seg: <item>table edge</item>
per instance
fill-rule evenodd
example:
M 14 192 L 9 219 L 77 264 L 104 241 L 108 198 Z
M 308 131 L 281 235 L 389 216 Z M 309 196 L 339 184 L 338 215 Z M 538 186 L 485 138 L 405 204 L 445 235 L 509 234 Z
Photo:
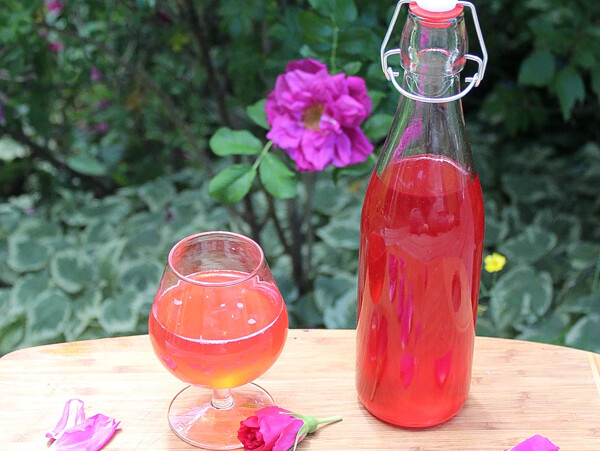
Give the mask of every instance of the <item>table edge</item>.
M 488 341 L 491 342 L 504 342 L 513 346 L 538 346 L 546 348 L 567 351 L 575 353 L 580 353 L 588 359 L 593 372 L 596 384 L 600 394 L 600 354 L 591 351 L 555 344 L 499 337 L 476 336 L 475 344 Z M 139 334 L 123 336 L 107 337 L 49 344 L 21 348 L 12 351 L 0 357 L 0 360 L 12 360 L 14 356 L 20 354 L 54 349 L 67 346 L 74 347 L 94 347 L 100 345 L 104 342 L 110 342 L 112 343 L 120 341 L 128 342 L 134 340 L 142 340 L 148 338 L 148 334 Z M 309 334 L 313 336 L 321 336 L 324 338 L 329 338 L 333 335 L 353 338 L 356 331 L 355 329 L 335 329 L 313 328 L 298 328 L 296 329 L 289 329 L 288 339 L 292 339 L 297 338 L 304 334 Z

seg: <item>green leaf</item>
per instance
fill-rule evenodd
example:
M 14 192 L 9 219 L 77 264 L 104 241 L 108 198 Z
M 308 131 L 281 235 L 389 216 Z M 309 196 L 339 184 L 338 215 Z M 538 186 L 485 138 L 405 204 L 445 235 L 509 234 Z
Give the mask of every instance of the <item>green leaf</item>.
M 566 335 L 565 339 L 565 343 L 570 346 L 595 352 L 600 352 L 600 315 L 596 313 L 592 313 L 579 319 L 573 326 Z
M 127 249 L 129 251 L 129 255 L 133 255 L 137 256 L 147 252 L 152 254 L 161 240 L 161 236 L 158 228 L 153 225 L 155 224 L 148 224 L 148 228 L 140 229 L 137 233 L 133 233 L 128 236 Z
M 61 228 L 56 222 L 48 222 L 37 216 L 33 216 L 22 219 L 15 233 L 22 234 L 34 239 L 44 242 L 45 244 L 49 244 L 48 241 L 62 236 Z
M 265 106 L 266 100 L 262 99 L 254 104 L 246 107 L 246 111 L 250 119 L 256 124 L 265 129 L 270 129 L 267 119 L 265 110 Z
M 359 57 L 364 57 L 364 55 L 376 48 L 381 44 L 380 39 L 372 30 L 366 27 L 355 26 L 342 30 L 339 37 L 339 42 L 343 42 L 344 45 L 340 48 L 340 53 L 356 58 Z
M 80 173 L 93 176 L 102 176 L 107 175 L 108 171 L 106 166 L 101 162 L 90 155 L 85 153 L 79 153 L 78 155 L 71 157 L 67 159 L 67 163 L 70 168 Z
M 489 318 L 478 318 L 476 325 L 476 336 L 494 337 L 498 337 L 500 335 L 493 323 Z
M 65 339 L 68 342 L 79 340 L 84 332 L 91 322 L 90 318 L 80 318 L 73 315 L 67 324 L 64 331 Z M 98 336 L 94 337 L 98 339 Z
M 583 101 L 585 98 L 585 88 L 583 80 L 580 74 L 573 67 L 568 67 L 561 70 L 557 75 L 554 87 L 558 97 L 563 117 L 566 121 L 570 118 L 573 107 L 577 101 Z
M 500 253 L 504 254 L 509 261 L 514 261 L 526 263 L 534 263 L 553 249 L 557 243 L 556 235 L 538 226 L 528 226 L 518 235 L 505 241 L 499 248 Z
M 490 308 L 490 313 L 495 326 L 501 331 L 520 323 L 528 323 L 543 315 L 551 305 L 553 289 L 552 280 L 548 274 L 543 272 L 537 274 L 531 266 L 518 266 L 513 268 L 499 278 L 497 282 L 491 289 Z
M 570 260 L 571 265 L 574 269 L 582 271 L 596 266 L 600 257 L 600 244 L 589 241 L 583 241 L 579 242 L 575 242 L 567 247 L 567 254 Z
M 21 234 L 13 235 L 8 238 L 8 252 L 7 263 L 10 268 L 20 273 L 40 270 L 46 266 L 49 256 L 49 248 L 45 245 L 27 236 Z
M 335 248 L 340 248 L 352 250 L 358 250 L 360 241 L 360 221 L 357 221 L 356 218 L 350 215 L 347 215 L 342 217 L 335 217 L 325 226 L 318 229 L 316 233 L 328 246 Z
M 586 314 L 600 311 L 600 297 L 597 293 L 580 295 L 574 294 L 571 290 L 559 306 L 560 310 L 567 313 Z
M 561 312 L 554 312 L 553 314 L 540 320 L 534 324 L 523 329 L 515 338 L 522 340 L 533 341 L 538 342 L 559 344 L 562 333 L 569 324 L 569 315 Z
M 592 89 L 598 98 L 598 102 L 600 102 L 600 64 L 597 64 L 591 71 L 591 83 Z
M 368 89 L 368 94 L 372 101 L 372 111 L 376 111 L 381 102 L 387 98 L 387 94 L 386 92 L 374 89 Z
M 560 196 L 555 179 L 549 176 L 542 176 L 530 173 L 516 172 L 506 172 L 501 175 L 502 187 L 505 192 L 510 196 L 514 203 L 534 203 L 544 200 L 555 199 Z
M 304 40 L 311 46 L 316 47 L 321 51 L 327 51 L 330 49 L 334 31 L 330 20 L 314 13 L 310 11 L 303 11 L 298 14 L 300 26 L 302 31 Z
M 326 327 L 334 329 L 339 328 L 346 328 L 348 329 L 356 327 L 356 311 L 357 305 L 356 301 L 357 285 L 356 276 L 341 272 L 332 277 L 318 276 L 315 280 L 315 301 L 318 307 L 323 313 L 323 319 Z
M 351 276 L 345 273 L 339 273 L 338 275 L 332 276 L 319 275 L 315 278 L 314 285 L 314 296 L 315 304 L 320 311 L 323 312 L 329 307 L 335 304 L 338 298 L 345 294 L 353 285 L 353 280 Z
M 121 238 L 107 241 L 100 251 L 97 257 L 97 264 L 100 278 L 107 281 L 109 288 L 117 288 L 112 284 L 118 279 L 119 271 L 119 267 L 122 259 L 123 251 L 127 243 L 126 238 Z
M 322 313 L 316 306 L 313 300 L 313 297 L 307 294 L 300 298 L 289 307 L 288 311 L 290 315 L 290 327 L 299 328 L 308 328 L 323 327 Z
M 32 306 L 27 312 L 27 340 L 28 344 L 34 344 L 45 343 L 58 338 L 64 331 L 68 323 L 71 316 L 71 304 L 70 300 L 63 292 L 56 290 L 42 292 L 37 298 Z
M 351 200 L 348 195 L 344 195 L 334 183 L 333 180 L 325 178 L 320 178 L 316 183 L 314 197 L 314 203 L 313 207 L 316 212 L 329 216 L 335 215 L 343 210 L 348 205 Z
M 129 262 L 123 267 L 120 279 L 121 286 L 134 289 L 137 293 L 144 293 L 145 296 L 148 293 L 154 293 L 159 284 L 163 269 L 163 268 L 157 261 L 144 259 Z
M 558 213 L 551 209 L 547 209 L 538 212 L 533 220 L 535 224 L 550 231 L 556 235 L 558 240 L 558 244 L 562 246 L 571 243 L 579 241 L 581 236 L 581 222 L 578 217 L 572 214 L 568 214 Z
M 93 288 L 82 292 L 72 299 L 73 312 L 74 319 L 78 319 L 87 324 L 91 321 L 98 318 L 101 305 L 106 297 L 101 289 Z M 83 332 L 85 327 L 81 328 L 79 333 Z
M 370 140 L 375 141 L 380 139 L 385 138 L 390 130 L 393 119 L 393 115 L 389 114 L 383 114 L 375 114 L 368 118 L 364 123 L 363 130 L 366 135 Z
M 356 297 L 356 287 L 353 289 L 349 290 L 341 297 L 337 301 L 334 305 L 326 309 L 323 316 L 323 321 L 326 328 L 333 329 L 352 329 L 356 327 L 357 306 Z
M 0 288 L 0 330 L 11 320 L 11 316 L 9 316 L 11 309 L 11 304 L 10 300 L 11 290 L 7 288 Z
M 235 164 L 228 167 L 219 173 L 210 181 L 209 188 L 209 194 L 213 197 L 226 204 L 231 204 L 239 201 L 247 195 L 257 174 L 256 168 L 248 164 Z
M 76 293 L 82 290 L 83 288 L 92 284 L 96 278 L 96 267 L 91 258 L 83 251 L 77 251 L 72 249 L 68 249 L 58 252 L 52 259 L 50 263 L 50 273 L 53 279 L 59 287 L 68 293 Z
M 1 282 L 7 285 L 13 285 L 19 277 L 19 274 L 9 267 L 7 261 L 8 249 L 8 245 L 6 240 L 0 240 L 0 282 Z
M 485 222 L 485 226 L 484 245 L 489 248 L 494 248 L 498 246 L 498 244 L 502 242 L 509 232 L 510 228 L 506 221 L 498 220 L 495 218 L 486 216 Z
M 120 334 L 133 332 L 138 322 L 138 313 L 135 309 L 135 300 L 138 293 L 135 289 L 129 289 L 120 293 L 117 297 L 108 299 L 103 303 L 98 320 L 102 328 L 109 334 Z
M 4 354 L 12 351 L 20 345 L 25 335 L 25 325 L 26 321 L 23 317 L 19 317 L 6 326 L 0 329 L 0 356 Z
M 16 209 L 6 204 L 0 204 L 0 238 L 5 238 L 9 236 L 17 227 L 22 216 L 20 212 Z
M 40 272 L 28 274 L 19 278 L 11 289 L 11 300 L 12 310 L 17 313 L 21 313 L 27 310 L 34 302 L 39 294 L 47 289 L 49 285 L 50 278 L 46 270 Z
M 245 130 L 234 131 L 226 127 L 220 127 L 210 139 L 209 144 L 212 151 L 218 156 L 237 155 L 254 155 L 261 152 L 263 145 L 261 141 L 249 132 Z
M 161 212 L 176 196 L 177 192 L 175 186 L 169 181 L 164 178 L 159 178 L 151 182 L 145 184 L 140 187 L 138 191 L 139 196 L 149 208 L 151 212 Z
M 295 173 L 289 169 L 279 157 L 271 153 L 266 153 L 263 157 L 258 168 L 260 179 L 266 190 L 274 196 L 281 199 L 292 198 L 296 195 L 297 189 L 297 178 Z
M 0 138 L 0 161 L 9 162 L 19 158 L 23 158 L 27 155 L 28 151 L 26 147 L 22 144 L 10 138 L 5 136 L 5 137 Z
M 371 153 L 364 162 L 351 165 L 339 168 L 338 167 L 334 168 L 333 173 L 333 180 L 336 184 L 343 177 L 363 178 L 367 180 L 371 174 L 375 165 L 377 158 L 375 154 Z
M 85 229 L 84 235 L 87 242 L 102 245 L 111 240 L 115 236 L 116 232 L 114 225 L 109 222 L 102 220 L 98 220 L 89 224 Z
M 540 87 L 547 86 L 551 83 L 555 73 L 555 60 L 553 55 L 548 51 L 535 51 L 522 61 L 518 77 L 518 83 Z
M 320 14 L 326 17 L 331 17 L 336 23 L 343 24 L 351 23 L 357 19 L 358 13 L 356 6 L 353 0 L 309 0 L 309 4 Z
M 358 61 L 352 61 L 354 62 L 349 62 L 343 65 L 342 70 L 342 72 L 349 76 L 358 74 L 358 73 L 362 67 L 362 63 Z

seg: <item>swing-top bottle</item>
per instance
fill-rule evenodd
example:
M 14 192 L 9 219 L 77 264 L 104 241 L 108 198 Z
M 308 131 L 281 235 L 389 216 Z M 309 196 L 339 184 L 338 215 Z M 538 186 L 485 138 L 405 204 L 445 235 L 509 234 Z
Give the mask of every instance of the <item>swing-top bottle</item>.
M 469 392 L 477 311 L 484 230 L 484 212 L 481 188 L 467 136 L 460 98 L 482 79 L 486 59 L 467 54 L 467 35 L 465 26 L 464 5 L 472 9 L 484 56 L 485 50 L 472 4 L 452 0 L 421 0 L 410 3 L 399 49 L 384 51 L 399 11 L 405 0 L 401 0 L 398 6 L 382 47 L 382 60 L 384 72 L 401 94 L 394 121 L 368 185 L 361 218 L 357 329 L 356 387 L 361 401 L 372 414 L 385 421 L 405 427 L 426 427 L 448 420 L 461 410 Z M 469 83 L 462 92 L 459 75 L 468 59 L 478 62 L 480 71 L 468 79 Z M 403 70 L 402 76 L 388 66 L 388 59 L 398 56 Z

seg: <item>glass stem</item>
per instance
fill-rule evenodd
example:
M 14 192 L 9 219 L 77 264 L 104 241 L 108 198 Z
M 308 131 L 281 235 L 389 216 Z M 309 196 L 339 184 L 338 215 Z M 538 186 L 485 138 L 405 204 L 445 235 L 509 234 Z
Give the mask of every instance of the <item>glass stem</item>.
M 234 402 L 230 389 L 213 389 L 213 395 L 211 401 L 212 406 L 216 409 L 223 410 L 229 409 L 234 406 Z

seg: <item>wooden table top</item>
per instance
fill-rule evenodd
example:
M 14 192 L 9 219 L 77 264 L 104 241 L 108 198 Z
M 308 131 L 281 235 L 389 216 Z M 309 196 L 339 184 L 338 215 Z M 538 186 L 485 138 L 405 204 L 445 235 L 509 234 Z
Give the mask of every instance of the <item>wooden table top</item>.
M 536 434 L 546 436 L 563 451 L 600 450 L 600 355 L 562 347 L 521 341 L 478 337 L 476 341 L 471 392 L 464 408 L 455 418 L 439 426 L 416 430 L 399 428 L 380 422 L 366 411 L 358 400 L 354 386 L 355 330 L 290 330 L 285 349 L 276 364 L 257 382 L 271 393 L 278 405 L 298 413 L 322 416 L 343 415 L 343 421 L 329 425 L 310 436 L 299 446 L 298 451 L 411 450 L 486 450 L 503 451 Z M 53 429 L 61 415 L 65 401 L 77 397 L 85 402 L 86 416 L 102 413 L 121 421 L 120 427 L 104 450 L 182 450 L 197 449 L 183 442 L 171 432 L 166 419 L 166 412 L 170 401 L 185 385 L 166 371 L 155 357 L 147 335 L 66 343 L 22 349 L 0 358 L 0 450 L 44 450 L 49 445 L 44 433 Z

